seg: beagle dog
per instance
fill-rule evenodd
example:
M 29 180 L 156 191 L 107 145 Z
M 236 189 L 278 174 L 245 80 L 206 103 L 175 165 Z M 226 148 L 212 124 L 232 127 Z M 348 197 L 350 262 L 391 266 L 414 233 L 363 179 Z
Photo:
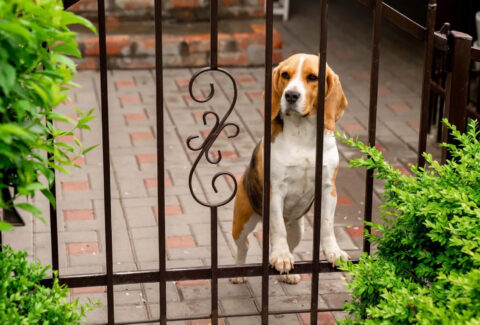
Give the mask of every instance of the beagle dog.
M 316 120 L 318 97 L 318 77 L 319 57 L 315 55 L 296 54 L 283 61 L 273 71 L 271 129 L 271 184 L 270 215 L 270 264 L 282 274 L 281 280 L 288 283 L 297 283 L 301 280 L 298 274 L 288 274 L 294 267 L 293 251 L 300 241 L 304 230 L 304 221 L 302 217 L 307 213 L 314 201 L 316 144 Z M 325 105 L 322 183 L 321 245 L 328 261 L 333 264 L 340 258 L 349 260 L 349 255 L 341 249 L 337 243 L 334 232 L 334 217 L 337 200 L 335 181 L 339 165 L 339 156 L 334 135 L 336 121 L 342 116 L 347 104 L 338 76 L 327 65 L 325 85 Z M 262 219 L 263 165 L 263 139 L 254 150 L 250 163 L 239 182 L 234 205 L 232 234 L 237 246 L 236 264 L 245 264 L 248 247 L 248 236 Z M 245 278 L 234 278 L 232 282 L 243 283 Z

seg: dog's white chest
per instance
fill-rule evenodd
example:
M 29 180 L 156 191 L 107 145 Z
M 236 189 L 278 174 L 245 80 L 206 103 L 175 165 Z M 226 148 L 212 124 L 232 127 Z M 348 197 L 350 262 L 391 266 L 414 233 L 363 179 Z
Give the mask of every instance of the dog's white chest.
M 272 144 L 271 179 L 272 192 L 280 195 L 283 199 L 283 210 L 284 218 L 288 220 L 293 220 L 303 215 L 310 206 L 314 198 L 315 181 L 316 139 L 315 122 L 306 118 L 295 121 L 285 121 L 284 130 L 275 140 Z M 323 183 L 330 180 L 331 176 L 338 163 L 338 154 L 333 134 L 325 134 L 324 143 Z

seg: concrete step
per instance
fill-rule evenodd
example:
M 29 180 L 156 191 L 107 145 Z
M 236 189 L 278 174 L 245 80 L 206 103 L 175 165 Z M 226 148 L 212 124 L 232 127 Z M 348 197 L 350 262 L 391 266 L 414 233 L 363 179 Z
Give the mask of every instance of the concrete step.
M 155 39 L 153 22 L 139 23 L 122 23 L 114 22 L 107 25 L 107 44 L 108 64 L 110 69 L 140 69 L 153 68 L 155 63 Z M 220 21 L 218 39 L 219 46 L 218 57 L 219 66 L 259 66 L 264 64 L 265 56 L 265 30 L 264 21 L 260 19 L 245 19 L 247 20 Z M 206 22 L 196 22 L 194 23 L 165 23 L 163 27 L 163 59 L 165 67 L 197 67 L 209 65 L 210 49 L 210 25 Z M 99 68 L 99 46 L 97 37 L 88 32 L 80 31 L 77 39 L 84 58 L 77 60 L 79 70 L 94 70 Z M 282 60 L 282 35 L 274 29 L 273 49 L 273 60 L 276 64 Z

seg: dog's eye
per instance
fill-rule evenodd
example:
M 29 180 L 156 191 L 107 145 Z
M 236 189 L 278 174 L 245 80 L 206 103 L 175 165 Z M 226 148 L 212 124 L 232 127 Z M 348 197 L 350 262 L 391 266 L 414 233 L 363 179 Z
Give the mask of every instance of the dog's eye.
M 307 80 L 310 81 L 317 81 L 318 79 L 318 77 L 314 74 L 310 74 L 307 76 Z
M 290 79 L 290 74 L 289 76 L 288 72 L 284 72 L 281 74 L 282 78 L 287 79 L 287 80 Z

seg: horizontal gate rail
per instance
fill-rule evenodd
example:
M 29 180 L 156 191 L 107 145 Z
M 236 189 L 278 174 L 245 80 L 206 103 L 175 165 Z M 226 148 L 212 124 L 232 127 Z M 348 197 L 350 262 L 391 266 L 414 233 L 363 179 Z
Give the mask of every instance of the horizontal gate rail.
M 135 271 L 115 272 L 112 276 L 114 285 L 126 284 L 159 282 L 160 272 L 157 270 L 144 270 L 142 271 Z M 165 281 L 177 281 L 190 280 L 211 279 L 211 267 L 201 267 L 181 268 L 167 269 L 165 272 Z M 218 278 L 228 278 L 242 276 L 250 277 L 257 276 L 262 276 L 262 263 L 253 263 L 255 264 L 235 265 L 226 265 L 218 267 Z M 60 277 L 59 282 L 75 288 L 79 287 L 102 286 L 107 284 L 107 276 L 103 273 L 89 274 L 65 276 Z M 313 265 L 312 261 L 299 261 L 295 263 L 295 268 L 290 271 L 291 274 L 297 274 L 312 273 Z M 319 262 L 319 273 L 332 272 L 340 272 L 337 268 L 333 267 L 331 263 L 323 260 Z M 50 277 L 42 280 L 42 284 L 47 285 L 51 285 L 53 281 Z M 270 267 L 268 275 L 275 275 L 279 273 Z M 358 263 L 358 260 L 353 260 L 352 263 Z

